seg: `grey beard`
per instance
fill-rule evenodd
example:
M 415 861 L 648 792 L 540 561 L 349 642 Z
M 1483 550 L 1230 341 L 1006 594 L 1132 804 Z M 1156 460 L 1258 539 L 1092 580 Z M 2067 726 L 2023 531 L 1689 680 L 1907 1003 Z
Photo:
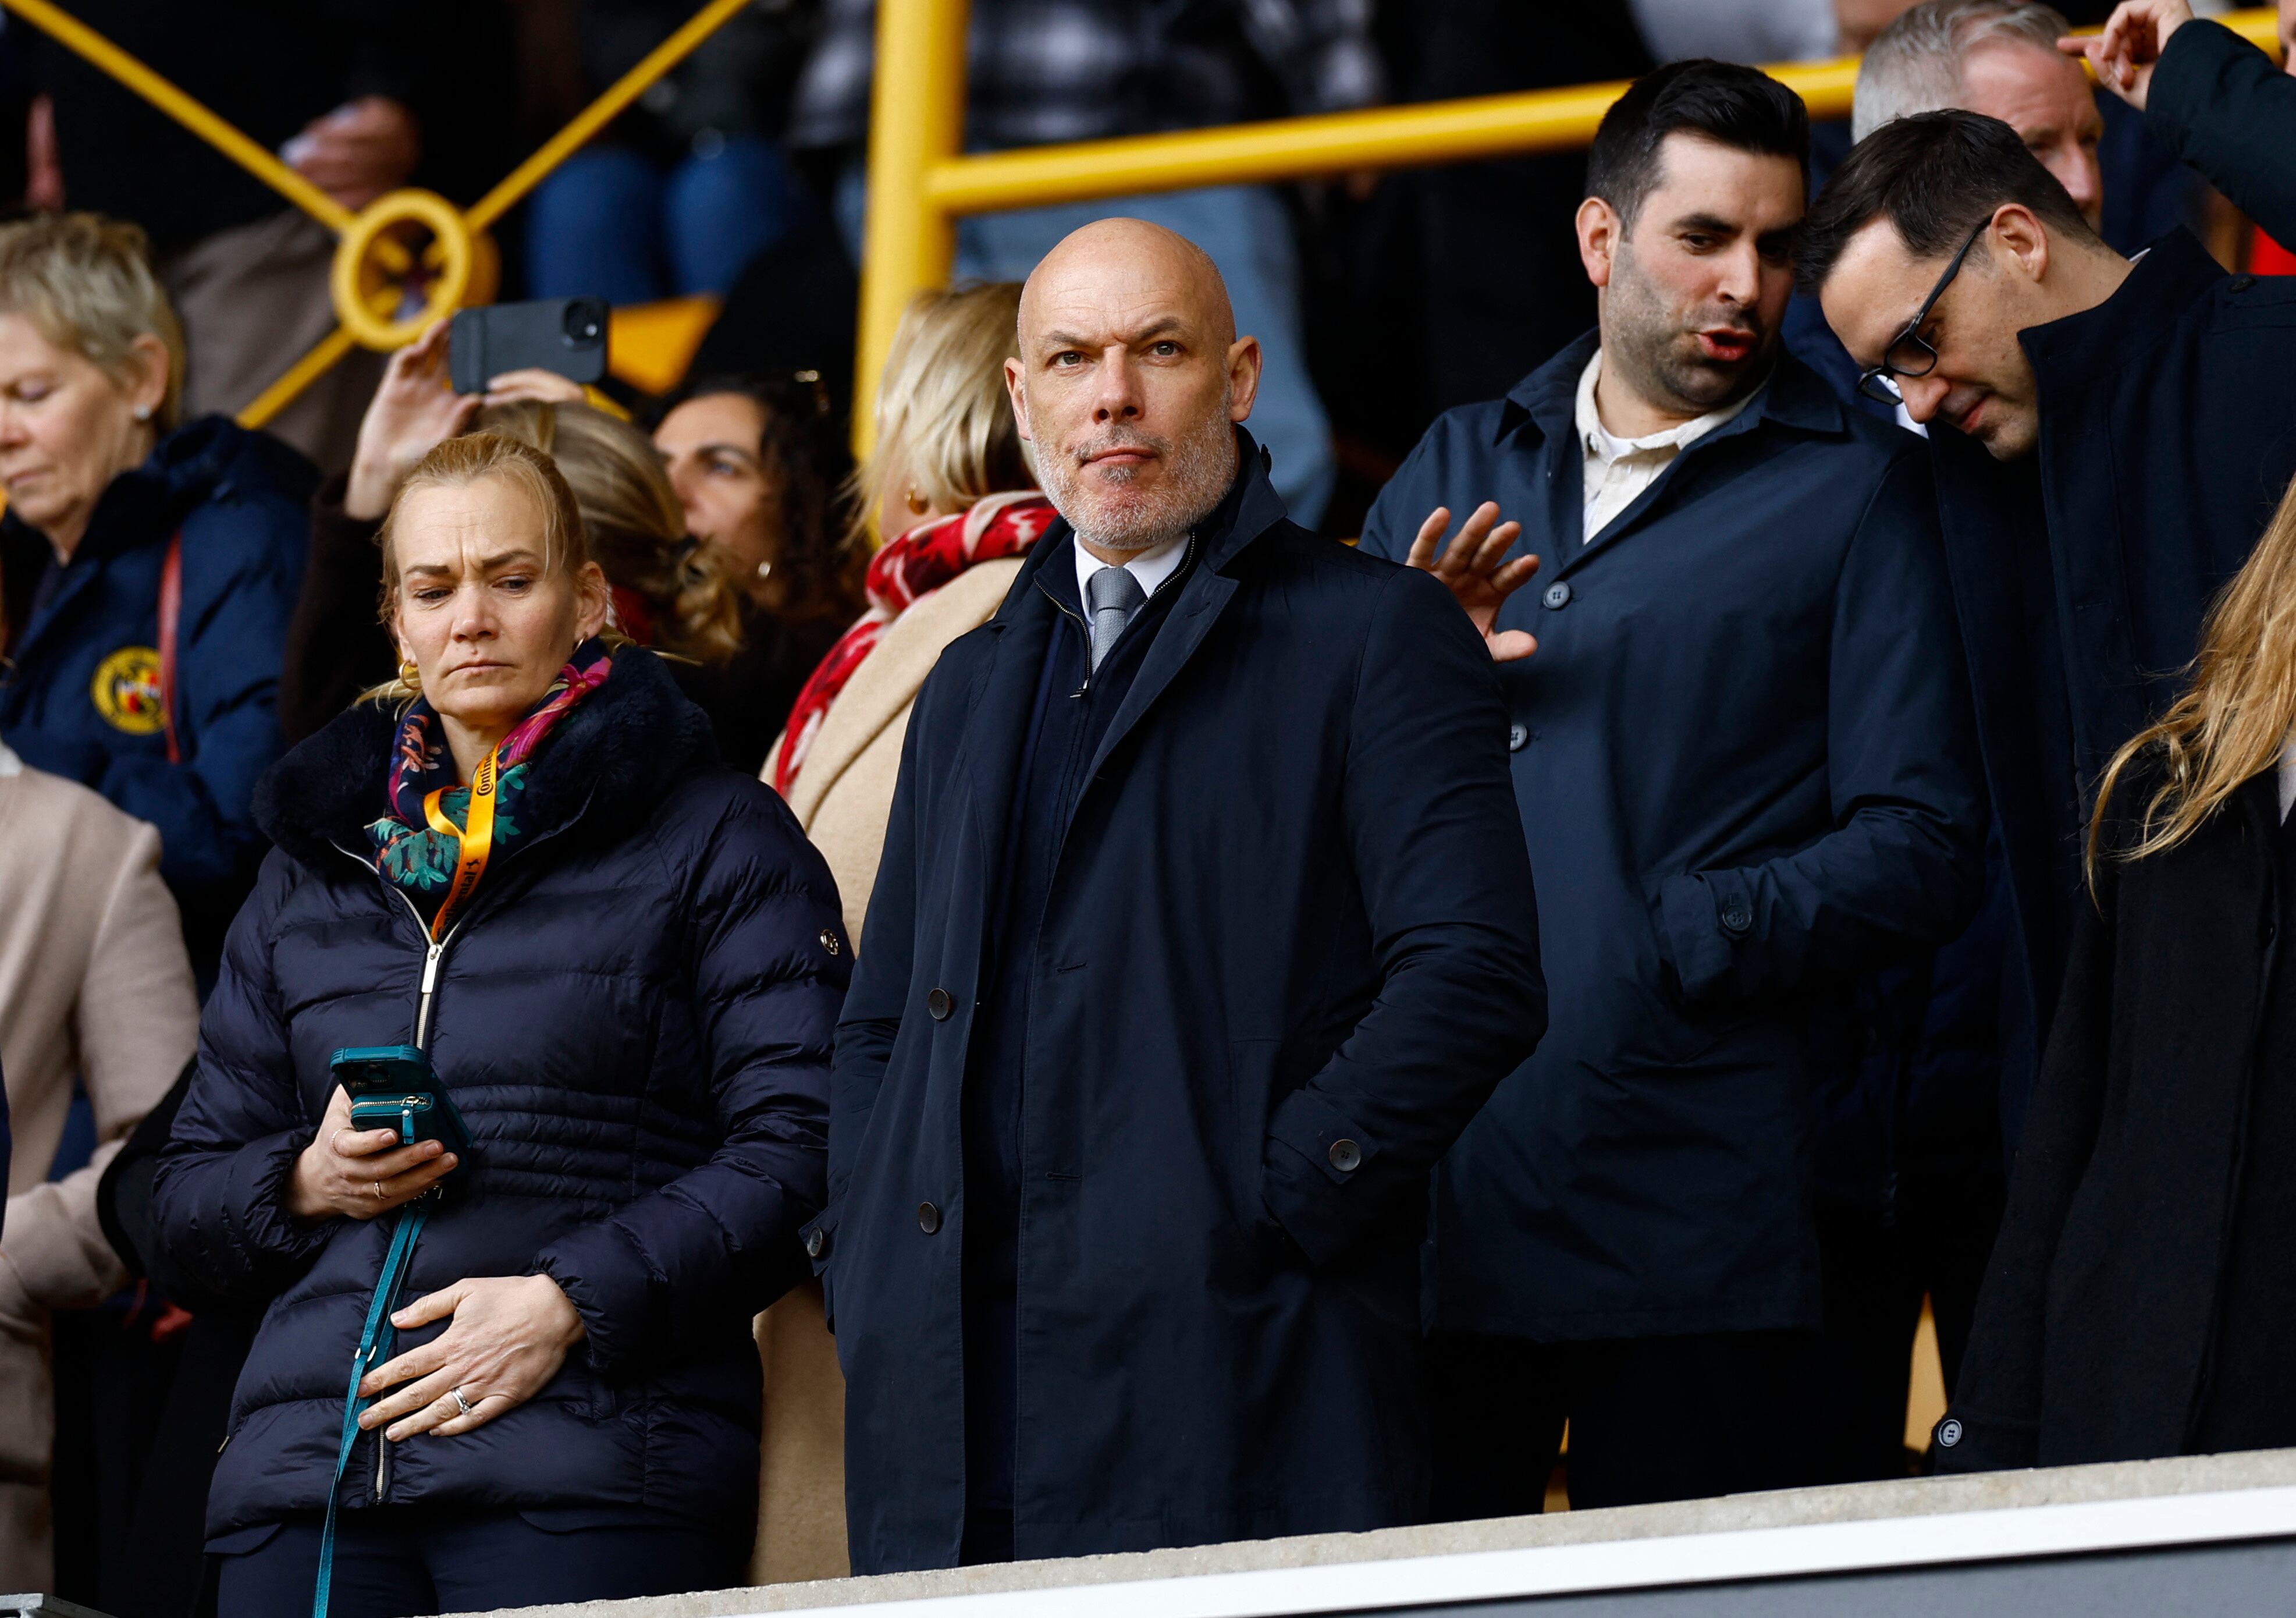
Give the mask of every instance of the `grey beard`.
M 1042 456 L 1040 465 L 1045 492 L 1083 543 L 1112 554 L 1138 554 L 1184 538 L 1220 504 L 1234 480 L 1236 466 L 1234 430 L 1224 407 L 1218 415 L 1166 451 L 1164 487 L 1148 502 L 1130 503 L 1103 495 L 1088 501 L 1081 493 L 1080 468 L 1066 455 Z M 1095 512 L 1091 505 L 1115 509 Z
M 1078 540 L 1097 551 L 1126 555 L 1144 554 L 1185 537 L 1206 513 L 1198 513 L 1175 527 L 1149 529 L 1131 527 L 1108 531 L 1070 522 Z

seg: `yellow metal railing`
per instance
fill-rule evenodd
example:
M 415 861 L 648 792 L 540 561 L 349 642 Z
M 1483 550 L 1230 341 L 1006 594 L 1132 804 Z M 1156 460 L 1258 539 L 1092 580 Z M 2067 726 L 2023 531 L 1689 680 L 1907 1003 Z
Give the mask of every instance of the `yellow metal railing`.
M 405 345 L 471 295 L 490 259 L 482 234 L 557 167 L 752 0 L 708 0 L 693 17 L 465 212 L 430 192 L 410 188 L 387 193 L 354 214 L 212 111 L 48 0 L 0 0 L 1 4 L 165 111 L 340 237 L 330 285 L 340 326 L 239 413 L 241 423 L 254 427 L 269 421 L 357 345 L 381 351 Z M 412 315 L 398 317 L 417 261 L 401 235 L 408 226 L 428 232 L 432 241 L 420 260 L 424 274 L 422 306 Z
M 1603 84 L 1083 144 L 962 155 L 966 0 L 879 0 L 877 72 L 874 83 L 856 400 L 867 400 L 904 306 L 917 292 L 944 283 L 953 258 L 954 220 L 960 216 L 1155 191 L 1302 178 L 1350 170 L 1420 166 L 1583 146 L 1625 84 Z M 1858 60 L 1852 58 L 1766 69 L 1801 95 L 1817 119 L 1842 118 L 1849 111 Z M 2275 13 L 2258 8 L 2218 19 L 2261 46 L 2274 48 Z M 865 448 L 871 414 L 856 407 L 856 445 Z
M 968 0 L 879 0 L 854 422 L 856 449 L 865 450 L 874 421 L 866 406 L 903 308 L 917 292 L 945 283 L 954 254 L 954 220 L 964 215 L 1154 191 L 1302 178 L 1349 170 L 1409 167 L 1583 146 L 1624 84 L 1603 84 L 1004 152 L 962 155 Z M 471 294 L 488 259 L 482 235 L 544 178 L 752 0 L 707 0 L 692 18 L 465 212 L 430 192 L 402 188 L 353 213 L 177 86 L 47 0 L 0 0 L 4 7 L 122 82 L 339 235 L 331 287 L 340 325 L 238 414 L 251 427 L 269 421 L 357 345 L 385 350 L 407 343 Z M 1770 67 L 1822 119 L 1849 112 L 1857 60 L 1848 59 Z M 2220 19 L 2267 50 L 2275 45 L 2274 12 L 2258 8 Z M 423 271 L 422 308 L 400 318 L 408 279 Z M 431 235 L 419 264 L 404 242 L 409 226 Z

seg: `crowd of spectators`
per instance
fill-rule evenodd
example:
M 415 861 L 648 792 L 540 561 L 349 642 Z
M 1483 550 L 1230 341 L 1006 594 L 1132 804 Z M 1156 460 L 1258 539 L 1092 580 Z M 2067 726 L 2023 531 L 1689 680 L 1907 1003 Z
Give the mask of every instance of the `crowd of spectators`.
M 1758 1488 L 2296 1442 L 2292 1199 L 2253 1167 L 2296 1146 L 2282 932 L 2296 727 L 2285 629 L 2296 572 L 2296 77 L 2179 0 L 2055 9 L 2032 0 L 1603 0 L 1552 16 L 1510 0 L 973 0 L 964 144 L 983 151 L 1630 77 L 1592 150 L 1398 175 L 1182 190 L 964 219 L 952 290 L 914 301 L 866 397 L 850 369 L 874 47 L 874 0 L 758 0 L 546 181 L 498 233 L 500 296 L 718 302 L 686 378 L 661 394 L 521 369 L 455 391 L 447 328 L 340 365 L 260 431 L 231 418 L 331 328 L 332 234 L 89 64 L 10 19 L 0 34 L 0 160 L 21 201 L 0 238 L 0 1589 L 51 1589 L 127 1618 L 216 1611 L 427 1612 L 1537 1511 Z M 75 4 L 348 209 L 411 184 L 465 201 L 691 14 L 686 0 Z M 434 1060 L 458 1121 L 425 1139 L 354 1121 L 336 1059 L 397 1039 Z M 1754 63 L 1865 52 L 1852 119 L 1824 127 Z M 1952 1405 L 1925 1450 L 1905 1446 L 1908 1363 L 1926 1305 Z

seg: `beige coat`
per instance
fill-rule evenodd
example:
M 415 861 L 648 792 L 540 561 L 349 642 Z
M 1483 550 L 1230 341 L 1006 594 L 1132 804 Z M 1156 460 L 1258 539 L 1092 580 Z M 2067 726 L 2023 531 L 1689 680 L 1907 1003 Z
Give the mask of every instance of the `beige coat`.
M 195 1047 L 198 1006 L 176 905 L 159 875 L 160 834 L 81 786 L 26 768 L 0 746 L 0 1050 L 13 1139 L 4 1227 L 0 1225 L 0 1589 L 37 1590 L 53 1588 L 47 1485 L 53 1432 L 48 1311 L 99 1303 L 127 1279 L 99 1227 L 94 1199 L 101 1170 L 144 1113 L 166 1094 Z M 92 1163 L 55 1182 L 46 1178 L 63 1130 L 77 1075 L 94 1105 L 99 1145 Z
M 832 870 L 840 896 L 849 936 L 858 949 L 889 819 L 906 732 L 916 694 L 947 645 L 993 618 L 1022 563 L 1017 556 L 980 563 L 909 606 L 885 631 L 827 711 L 788 801 Z M 841 1576 L 849 1572 L 844 1529 L 843 1384 L 817 1283 L 808 1283 L 758 1317 L 756 1327 L 766 1377 L 759 1530 L 750 1577 L 759 1584 Z

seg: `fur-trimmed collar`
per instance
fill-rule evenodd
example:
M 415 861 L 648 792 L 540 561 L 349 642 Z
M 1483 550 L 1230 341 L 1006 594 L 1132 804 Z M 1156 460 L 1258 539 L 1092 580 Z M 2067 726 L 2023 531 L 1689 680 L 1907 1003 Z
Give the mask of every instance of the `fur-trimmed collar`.
M 614 652 L 612 672 L 603 686 L 564 716 L 537 752 L 521 801 L 521 818 L 529 821 L 527 844 L 581 817 L 587 834 L 611 838 L 638 824 L 678 780 L 719 763 L 710 726 L 703 711 L 683 695 L 660 660 L 641 647 L 625 646 Z M 358 703 L 288 753 L 263 776 L 255 793 L 254 813 L 258 825 L 278 846 L 314 870 L 333 869 L 341 848 L 364 853 L 369 846 L 364 828 L 384 812 L 385 773 L 398 724 L 395 710 L 381 703 Z

